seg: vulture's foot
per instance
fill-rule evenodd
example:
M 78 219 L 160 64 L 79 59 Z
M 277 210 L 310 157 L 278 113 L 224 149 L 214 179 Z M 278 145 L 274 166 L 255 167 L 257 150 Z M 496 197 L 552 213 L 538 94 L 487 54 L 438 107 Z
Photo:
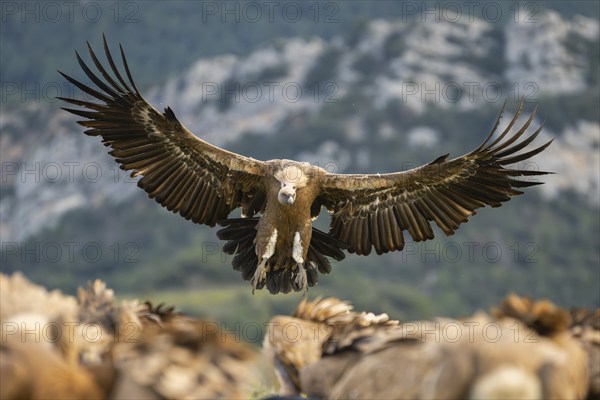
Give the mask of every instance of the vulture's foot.
M 263 258 L 260 264 L 258 265 L 256 270 L 252 279 L 252 287 L 253 285 L 252 293 L 254 294 L 255 291 L 258 284 L 265 280 L 267 272 L 266 265 L 268 259 L 267 258 Z
M 303 265 L 299 263 L 297 265 L 298 271 L 297 275 L 295 279 L 295 283 L 296 283 L 303 293 L 304 296 L 306 296 L 308 289 L 308 284 L 307 273 Z

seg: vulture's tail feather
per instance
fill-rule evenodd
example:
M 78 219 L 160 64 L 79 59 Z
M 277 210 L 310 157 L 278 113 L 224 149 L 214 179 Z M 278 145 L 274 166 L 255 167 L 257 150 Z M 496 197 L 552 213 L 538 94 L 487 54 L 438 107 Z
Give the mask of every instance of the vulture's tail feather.
M 226 254 L 235 255 L 232 264 L 234 269 L 240 271 L 244 280 L 251 281 L 258 265 L 258 261 L 254 246 L 254 241 L 257 233 L 256 227 L 260 218 L 254 217 L 252 218 L 233 218 L 220 221 L 219 225 L 223 227 L 216 233 L 219 239 L 226 241 L 222 249 Z M 346 258 L 343 250 L 347 248 L 347 245 L 335 238 L 313 227 L 312 232 L 312 237 L 304 267 L 306 271 L 308 286 L 313 287 L 318 282 L 318 273 L 327 274 L 332 270 L 331 264 L 328 257 L 338 261 Z M 281 292 L 285 293 L 302 290 L 296 279 L 298 272 L 295 268 L 295 262 L 283 268 L 272 268 L 267 274 L 266 282 L 262 282 L 257 285 L 257 290 L 265 286 L 273 294 Z

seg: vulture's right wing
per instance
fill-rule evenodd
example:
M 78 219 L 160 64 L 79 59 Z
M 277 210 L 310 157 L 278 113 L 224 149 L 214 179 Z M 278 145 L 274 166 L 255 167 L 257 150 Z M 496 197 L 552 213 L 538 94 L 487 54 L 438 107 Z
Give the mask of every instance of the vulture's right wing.
M 447 155 L 438 158 L 428 164 L 407 171 L 385 174 L 327 174 L 323 175 L 321 187 L 322 194 L 316 199 L 333 213 L 329 234 L 348 244 L 350 253 L 368 255 L 373 246 L 378 254 L 404 249 L 403 231 L 408 231 L 415 242 L 434 238 L 430 222 L 434 221 L 446 235 L 452 235 L 454 231 L 481 207 L 486 205 L 498 207 L 512 197 L 523 192 L 518 189 L 542 183 L 534 180 L 524 180 L 519 178 L 548 174 L 537 169 L 515 165 L 543 151 L 552 141 L 532 149 L 527 149 L 541 131 L 541 127 L 524 140 L 516 143 L 533 121 L 535 112 L 515 134 L 509 134 L 522 110 L 522 101 L 517 112 L 506 128 L 497 138 L 492 138 L 502 115 L 498 117 L 494 129 L 480 146 L 466 155 L 450 160 Z

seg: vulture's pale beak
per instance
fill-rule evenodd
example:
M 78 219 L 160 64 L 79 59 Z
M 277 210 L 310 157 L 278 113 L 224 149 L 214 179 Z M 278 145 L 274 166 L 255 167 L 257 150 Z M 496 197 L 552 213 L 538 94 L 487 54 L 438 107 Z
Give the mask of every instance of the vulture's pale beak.
M 296 194 L 294 190 L 290 187 L 284 187 L 279 191 L 278 198 L 279 202 L 284 205 L 291 205 L 294 203 Z

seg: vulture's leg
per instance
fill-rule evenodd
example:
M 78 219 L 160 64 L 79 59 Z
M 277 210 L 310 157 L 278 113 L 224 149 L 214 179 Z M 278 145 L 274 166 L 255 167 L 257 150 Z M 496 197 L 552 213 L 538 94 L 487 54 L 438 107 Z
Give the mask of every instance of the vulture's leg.
M 301 289 L 304 295 L 306 295 L 308 289 L 307 274 L 303 264 L 299 263 L 297 263 L 298 273 L 296 277 L 295 281 L 300 288 L 301 286 Z
M 277 229 L 274 229 L 273 233 L 269 239 L 261 258 L 261 260 L 258 266 L 252 279 L 252 284 L 253 288 L 252 293 L 254 293 L 258 284 L 259 283 L 266 279 L 267 270 L 266 266 L 268 259 L 272 257 L 274 253 L 277 239 Z
M 252 291 L 253 295 L 259 282 L 262 282 L 266 277 L 267 272 L 266 269 L 266 264 L 268 260 L 268 257 L 263 257 L 256 270 L 254 275 L 252 279 L 252 285 L 253 287 Z
M 297 264 L 298 271 L 297 276 L 295 281 L 300 288 L 301 286 L 304 295 L 306 295 L 308 288 L 307 274 L 304 265 L 304 258 L 302 257 L 303 251 L 299 232 L 296 232 L 294 237 L 292 257 Z

